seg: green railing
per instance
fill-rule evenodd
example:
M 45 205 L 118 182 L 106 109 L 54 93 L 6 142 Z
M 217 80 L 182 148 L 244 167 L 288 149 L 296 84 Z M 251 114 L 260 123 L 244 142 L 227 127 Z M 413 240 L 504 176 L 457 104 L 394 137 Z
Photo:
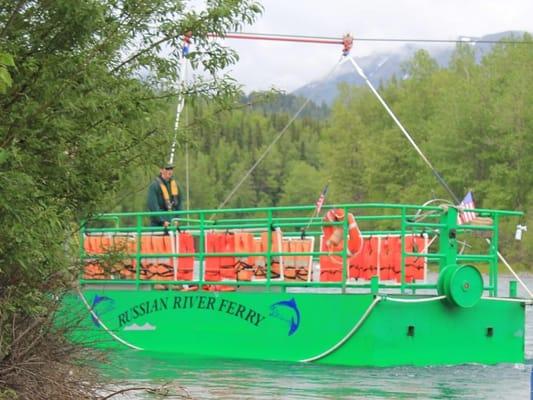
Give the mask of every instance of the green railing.
M 133 285 L 138 289 L 146 285 L 197 285 L 202 289 L 204 285 L 249 286 L 261 287 L 268 291 L 277 286 L 283 290 L 288 287 L 313 287 L 358 288 L 376 291 L 380 288 L 397 288 L 402 294 L 407 290 L 436 289 L 436 282 L 408 282 L 406 275 L 406 257 L 420 257 L 440 270 L 449 264 L 466 263 L 488 264 L 488 283 L 484 288 L 492 297 L 498 294 L 498 230 L 500 217 L 521 216 L 522 212 L 481 209 L 470 210 L 481 216 L 492 218 L 493 223 L 489 226 L 473 224 L 469 225 L 457 225 L 457 208 L 447 207 L 370 203 L 366 204 L 346 204 L 324 207 L 324 213 L 333 208 L 343 209 L 345 213 L 353 212 L 364 236 L 400 235 L 401 239 L 401 274 L 399 283 L 381 282 L 377 276 L 367 281 L 349 279 L 349 260 L 347 239 L 343 241 L 343 250 L 339 252 L 329 252 L 317 250 L 319 240 L 315 240 L 315 248 L 308 252 L 294 252 L 272 251 L 272 229 L 281 229 L 284 237 L 320 237 L 324 223 L 322 217 L 309 217 L 304 214 L 313 214 L 315 206 L 184 211 L 168 213 L 115 213 L 103 214 L 81 223 L 80 257 L 83 261 L 98 259 L 103 260 L 107 255 L 86 254 L 84 240 L 87 235 L 131 236 L 135 242 L 135 252 L 120 252 L 114 258 L 135 259 L 135 279 L 121 279 L 111 275 L 106 279 L 81 279 L 81 284 L 94 284 Z M 320 256 L 333 256 L 342 257 L 342 279 L 338 282 L 302 281 L 291 281 L 273 278 L 272 263 L 274 258 L 286 256 L 311 256 L 314 263 L 319 263 Z M 245 281 L 241 280 L 208 281 L 204 279 L 206 257 L 219 256 L 252 257 L 265 257 L 266 276 L 264 280 Z M 205 233 L 213 231 L 236 231 L 267 232 L 267 248 L 265 252 L 227 253 L 205 252 Z M 148 258 L 174 258 L 194 257 L 198 280 L 141 280 L 142 260 Z M 190 233 L 196 238 L 195 253 L 180 253 L 142 254 L 141 249 L 142 237 L 148 235 L 174 234 L 179 231 Z M 459 254 L 459 238 L 464 238 L 475 232 L 483 232 L 490 237 L 489 244 L 485 244 L 486 252 Z M 426 252 L 406 252 L 406 236 L 425 234 L 435 240 Z M 149 216 L 163 216 L 175 219 L 179 224 L 168 229 L 148 225 Z M 342 226 L 345 238 L 348 234 L 348 219 L 328 225 Z M 113 221 L 112 227 L 101 227 L 103 221 Z M 313 274 L 312 267 L 308 273 Z

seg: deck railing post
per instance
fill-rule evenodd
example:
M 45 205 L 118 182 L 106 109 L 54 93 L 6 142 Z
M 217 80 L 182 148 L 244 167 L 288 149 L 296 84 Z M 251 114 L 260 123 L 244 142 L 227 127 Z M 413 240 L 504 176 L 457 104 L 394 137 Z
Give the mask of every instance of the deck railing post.
M 457 264 L 457 242 L 456 238 L 457 232 L 457 209 L 453 207 L 449 207 L 448 210 L 441 215 L 441 223 L 444 225 L 441 229 L 439 237 L 439 253 L 445 254 L 440 260 L 440 271 L 448 265 Z
M 199 283 L 199 290 L 203 290 L 204 274 L 205 247 L 204 239 L 205 237 L 205 212 L 201 212 L 199 217 L 200 221 L 199 244 L 199 275 L 198 279 Z
M 405 250 L 406 246 L 405 245 L 406 243 L 405 238 L 407 230 L 407 225 L 406 227 L 407 219 L 407 215 L 406 208 L 402 206 L 401 213 L 401 231 L 400 235 L 401 249 L 401 262 L 400 269 L 401 267 L 400 276 L 400 290 L 403 295 L 406 289 L 405 272 L 406 251 Z
M 335 287 L 344 293 L 350 288 L 375 290 L 375 284 L 380 288 L 393 288 L 404 294 L 410 290 L 436 288 L 435 284 L 411 282 L 407 262 L 409 258 L 425 257 L 432 262 L 438 262 L 441 270 L 446 266 L 464 262 L 485 263 L 489 266 L 487 284 L 484 289 L 489 296 L 498 296 L 499 216 L 521 216 L 519 212 L 482 209 L 475 210 L 482 216 L 489 216 L 493 218 L 491 226 L 459 225 L 457 219 L 458 211 L 456 207 L 421 207 L 427 211 L 431 211 L 429 221 L 414 220 L 411 211 L 420 207 L 411 205 L 366 204 L 361 205 L 341 204 L 334 206 L 346 214 L 352 208 L 362 209 L 379 208 L 392 209 L 396 211 L 393 215 L 364 215 L 357 218 L 363 221 L 379 221 L 387 219 L 394 221 L 395 229 L 366 231 L 367 235 L 400 235 L 400 274 L 392 275 L 400 284 L 379 282 L 379 267 L 375 279 L 368 283 L 350 281 L 350 263 L 349 220 L 346 218 L 330 225 L 342 227 L 343 243 L 334 253 L 337 260 L 340 254 L 342 262 L 341 280 L 312 282 L 313 271 L 312 264 L 306 282 L 302 282 L 283 275 L 283 263 L 286 257 L 298 257 L 310 254 L 320 263 L 322 248 L 315 252 L 314 247 L 304 252 L 286 250 L 281 245 L 281 229 L 294 227 L 306 222 L 315 227 L 322 227 L 325 222 L 316 216 L 310 223 L 306 217 L 284 217 L 281 212 L 299 211 L 300 207 L 268 207 L 253 209 L 195 210 L 196 219 L 180 219 L 189 223 L 180 227 L 191 230 L 199 247 L 186 257 L 194 258 L 194 273 L 200 275 L 190 283 L 200 284 L 203 290 L 207 282 L 213 282 L 205 277 L 206 257 L 232 256 L 232 253 L 218 252 L 212 253 L 206 249 L 206 234 L 209 229 L 223 230 L 236 229 L 253 232 L 254 244 L 259 230 L 263 239 L 268 238 L 267 244 L 260 252 L 256 250 L 235 252 L 235 257 L 248 257 L 253 254 L 264 263 L 264 279 L 231 283 L 227 285 L 259 287 L 266 291 L 279 290 L 283 292 L 292 287 Z M 101 259 L 99 252 L 88 247 L 98 243 L 85 235 L 116 234 L 136 235 L 134 250 L 128 246 L 128 259 L 135 263 L 133 274 L 127 274 L 127 279 L 117 279 L 105 272 L 82 270 L 81 274 L 87 273 L 80 280 L 81 284 L 91 283 L 134 286 L 137 291 L 148 285 L 152 287 L 154 283 L 171 284 L 162 280 L 145 281 L 143 266 L 147 258 L 169 257 L 178 259 L 184 255 L 175 251 L 156 254 L 147 249 L 143 235 L 150 239 L 153 232 L 162 232 L 162 227 L 144 226 L 146 217 L 152 214 L 140 212 L 104 214 L 94 217 L 93 221 L 107 220 L 106 225 L 94 227 L 87 225 L 87 221 L 81 221 L 80 228 L 79 254 L 83 261 L 89 258 Z M 464 231 L 484 231 L 492 234 L 488 249 L 481 254 L 469 253 L 459 255 L 457 238 Z M 417 235 L 429 229 L 439 232 L 422 251 L 416 246 L 410 249 L 407 235 Z M 437 253 L 424 254 L 433 241 L 439 238 L 439 249 Z M 275 278 L 273 265 L 279 261 L 281 279 Z M 285 235 L 290 239 L 301 235 L 288 229 Z M 260 217 L 237 218 L 243 213 L 252 213 Z M 217 221 L 206 220 L 212 213 L 220 217 Z M 306 234 L 317 236 L 324 233 L 318 230 Z M 238 213 L 236 217 L 230 217 L 233 212 Z M 307 210 L 311 206 L 305 206 L 301 208 Z
M 269 208 L 267 211 L 267 225 L 268 223 L 267 232 L 267 246 L 266 265 L 267 269 L 266 271 L 267 283 L 266 281 L 267 290 L 270 291 L 271 289 L 271 278 L 272 264 L 271 266 L 272 258 L 271 254 L 272 248 L 272 228 L 273 230 L 272 222 L 273 224 L 272 210 Z M 280 274 L 281 272 L 281 264 L 280 266 Z
M 85 258 L 87 255 L 85 251 L 85 243 L 86 225 L 87 221 L 82 219 L 80 227 L 80 236 L 79 247 L 80 261 L 81 259 L 84 265 L 85 265 Z M 81 272 L 81 277 L 83 278 L 84 276 L 83 269 Z
M 370 280 L 370 288 L 371 294 L 376 295 L 379 293 L 379 276 L 372 276 Z
M 517 281 L 513 280 L 509 281 L 509 297 L 514 298 L 518 297 L 517 294 Z
M 345 217 L 343 220 L 343 239 L 344 237 L 343 243 L 342 266 L 342 290 L 343 294 L 346 290 L 346 287 L 348 275 L 347 270 L 348 262 L 348 211 L 347 207 L 343 207 Z
M 142 230 L 142 219 L 144 218 L 139 213 L 136 217 L 136 233 L 137 237 L 136 246 L 136 262 L 135 283 L 136 289 L 140 289 L 140 279 L 141 263 L 142 259 L 141 254 Z
M 493 222 L 492 239 L 488 242 L 490 242 L 489 249 L 489 253 L 492 257 L 490 264 L 490 271 L 489 275 L 491 290 L 489 295 L 498 297 L 498 249 L 499 237 L 498 233 L 499 229 L 499 216 L 497 212 L 493 216 Z

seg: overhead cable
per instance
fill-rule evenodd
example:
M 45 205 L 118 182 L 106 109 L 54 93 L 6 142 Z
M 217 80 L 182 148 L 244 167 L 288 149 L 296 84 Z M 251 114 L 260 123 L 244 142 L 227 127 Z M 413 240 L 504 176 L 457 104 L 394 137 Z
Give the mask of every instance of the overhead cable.
M 316 36 L 304 35 L 294 35 L 246 32 L 230 32 L 221 37 L 231 39 L 263 40 L 268 41 L 302 42 L 302 43 L 343 44 L 343 37 L 337 37 Z M 506 39 L 498 40 L 490 40 L 467 36 L 463 36 L 458 39 L 435 39 L 413 38 L 383 38 L 361 37 L 354 36 L 357 42 L 377 42 L 424 43 L 443 43 L 483 44 L 494 44 L 498 43 L 507 44 L 533 44 L 531 41 L 511 40 Z M 212 35 L 212 37 L 219 37 L 218 35 Z

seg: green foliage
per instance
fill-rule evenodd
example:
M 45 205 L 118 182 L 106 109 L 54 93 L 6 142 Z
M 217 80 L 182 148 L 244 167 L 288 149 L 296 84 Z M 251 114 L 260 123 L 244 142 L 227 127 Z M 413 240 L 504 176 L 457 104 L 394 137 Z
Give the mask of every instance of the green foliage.
M 243 97 L 241 100 L 242 103 L 249 104 L 253 110 L 259 110 L 266 114 L 285 113 L 291 115 L 295 114 L 302 106 L 305 103 L 306 99 L 302 97 L 276 92 L 253 92 L 248 95 Z M 329 109 L 325 103 L 319 106 L 313 102 L 309 102 L 301 111 L 300 116 L 317 119 L 323 119 L 329 116 Z
M 292 206 L 302 204 L 310 204 L 317 199 L 319 194 L 324 186 L 324 182 L 323 178 L 318 170 L 308 163 L 302 160 L 291 162 L 288 166 L 289 171 L 279 203 L 279 205 Z
M 299 99 L 289 100 L 286 95 L 272 93 L 268 94 L 256 94 L 252 97 L 244 98 L 237 95 L 232 103 L 222 106 L 198 100 L 186 107 L 184 115 L 190 115 L 190 120 L 185 117 L 183 123 L 186 139 L 189 144 L 188 151 L 190 159 L 190 208 L 215 208 L 220 205 L 288 123 L 293 114 L 282 112 L 272 112 L 264 103 L 266 99 L 273 102 L 299 103 Z M 318 150 L 321 130 L 325 122 L 308 116 L 296 120 L 243 183 L 225 207 L 236 207 L 265 206 L 282 203 L 295 194 L 291 183 L 301 167 L 308 171 L 317 171 L 319 160 Z M 299 203 L 313 203 L 325 181 L 318 177 L 312 183 L 301 182 L 307 187 L 315 189 L 312 193 L 308 190 L 305 196 L 300 194 Z M 186 190 L 185 149 L 183 145 L 177 156 L 175 174 L 181 184 L 182 190 Z M 139 203 L 142 192 L 133 200 Z
M 73 262 L 78 248 L 74 238 L 80 219 L 101 211 L 144 209 L 146 188 L 169 149 L 172 135 L 183 34 L 192 30 L 195 46 L 188 60 L 208 73 L 183 92 L 188 101 L 178 135 L 177 176 L 184 192 L 187 173 L 190 177 L 190 208 L 213 208 L 221 204 L 283 130 L 304 100 L 279 93 L 242 95 L 235 81 L 216 74 L 237 60 L 237 54 L 209 38 L 212 33 L 222 35 L 252 21 L 262 8 L 253 0 L 208 1 L 203 11 L 190 11 L 185 1 L 167 0 L 0 1 L 0 225 L 0 374 L 16 363 L 12 347 L 16 336 L 50 314 L 56 300 L 51 294 L 67 290 L 79 271 Z M 405 67 L 410 79 L 390 82 L 379 91 L 459 197 L 472 188 L 481 207 L 531 210 L 533 205 L 532 149 L 533 115 L 533 45 L 531 35 L 524 35 L 522 44 L 500 44 L 477 65 L 470 47 L 459 45 L 448 68 L 439 68 L 426 52 L 419 52 Z M 225 206 L 244 207 L 314 203 L 326 182 L 331 182 L 326 203 L 361 201 L 422 203 L 430 198 L 447 196 L 379 103 L 365 88 L 344 86 L 332 110 L 311 103 L 285 133 Z M 526 235 L 529 246 L 512 245 L 514 260 L 525 263 L 533 254 L 532 240 Z M 513 223 L 505 224 L 501 244 L 509 244 Z M 35 329 L 36 340 L 45 341 L 46 335 Z M 186 148 L 191 170 L 185 170 Z
M 233 51 L 209 39 L 208 33 L 224 34 L 254 20 L 262 8 L 254 0 L 208 1 L 202 11 L 190 11 L 186 1 L 167 0 L 133 1 L 128 0 L 52 1 L 24 0 L 0 0 L 0 159 L 0 255 L 0 377 L 3 384 L 15 378 L 24 380 L 15 363 L 25 361 L 14 356 L 38 357 L 37 352 L 11 348 L 21 330 L 27 338 L 34 334 L 38 350 L 52 333 L 42 334 L 40 321 L 48 318 L 57 298 L 50 295 L 69 288 L 78 271 L 73 262 L 76 258 L 77 246 L 74 240 L 80 219 L 99 211 L 123 207 L 139 188 L 138 183 L 146 168 L 167 155 L 171 134 L 168 98 L 177 95 L 173 85 L 178 81 L 184 32 L 193 31 L 195 45 L 189 61 L 207 70 L 206 79 L 187 89 L 189 95 L 200 94 L 216 103 L 225 103 L 219 98 L 239 92 L 234 82 L 215 75 L 238 58 Z M 69 398 L 60 394 L 46 396 L 32 393 L 31 398 Z M 27 379 L 33 382 L 40 374 L 28 371 Z M 53 381 L 43 376 L 43 390 Z M 35 365 L 47 365 L 39 358 Z M 59 384 L 65 380 L 53 378 Z
M 533 183 L 529 171 L 533 161 L 531 154 L 533 123 L 530 112 L 533 106 L 532 79 L 533 44 L 530 35 L 525 35 L 519 44 L 498 46 L 482 60 L 481 64 L 476 64 L 471 48 L 464 45 L 458 46 L 448 69 L 439 69 L 425 52 L 418 52 L 406 67 L 410 78 L 399 83 L 393 82 L 381 89 L 382 95 L 422 150 L 460 198 L 469 190 L 473 190 L 478 207 L 533 210 Z M 333 180 L 329 202 L 354 200 L 367 201 L 403 202 L 420 204 L 431 198 L 449 198 L 448 194 L 438 184 L 435 178 L 372 94 L 362 88 L 344 88 L 333 108 L 330 127 L 326 132 L 326 141 L 322 144 L 321 163 L 325 172 Z M 533 239 L 526 235 L 526 242 L 509 248 L 511 261 L 523 264 L 529 261 Z M 511 245 L 516 220 L 503 225 L 502 245 Z
M 469 190 L 473 190 L 479 207 L 529 210 L 533 207 L 532 177 L 529 171 L 531 165 L 533 121 L 531 114 L 533 104 L 532 75 L 533 47 L 530 35 L 525 35 L 520 44 L 497 46 L 478 64 L 470 45 L 458 45 L 448 68 L 439 68 L 425 51 L 419 52 L 404 66 L 409 78 L 402 81 L 393 80 L 379 89 L 382 95 L 422 150 L 460 199 Z M 365 88 L 343 85 L 331 111 L 321 112 L 322 108 L 310 103 L 308 116 L 296 120 L 263 161 L 245 181 L 226 207 L 248 207 L 268 205 L 313 204 L 327 181 L 331 182 L 326 202 L 400 202 L 421 204 L 432 198 L 445 198 L 449 196 L 374 96 Z M 254 93 L 223 109 L 200 100 L 188 106 L 193 120 L 187 130 L 191 160 L 190 187 L 192 208 L 209 208 L 220 204 L 283 128 L 302 103 L 302 99 L 279 93 Z M 533 241 L 526 236 L 528 243 L 520 249 L 514 244 L 511 250 L 511 260 L 525 264 L 531 252 L 526 245 Z M 503 225 L 502 243 L 509 246 L 516 220 Z M 176 171 L 181 183 L 186 179 L 182 168 Z M 179 166 L 185 166 L 183 151 L 179 158 Z
M 12 85 L 12 80 L 11 76 L 9 72 L 9 67 L 15 67 L 14 61 L 12 56 L 8 54 L 0 52 L 0 94 L 5 93 L 7 89 Z

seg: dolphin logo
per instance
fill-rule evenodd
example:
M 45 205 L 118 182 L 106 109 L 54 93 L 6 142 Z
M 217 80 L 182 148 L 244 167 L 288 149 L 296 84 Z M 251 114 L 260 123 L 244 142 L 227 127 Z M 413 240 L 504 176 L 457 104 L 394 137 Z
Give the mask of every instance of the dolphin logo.
M 300 324 L 300 312 L 294 298 L 292 298 L 289 300 L 276 302 L 270 306 L 270 315 L 283 321 L 289 324 L 289 329 L 288 336 L 293 335 L 297 330 Z
M 100 296 L 96 294 L 93 299 L 92 303 L 91 308 L 93 311 L 98 317 L 103 314 L 110 311 L 114 308 L 114 300 L 109 297 L 105 296 Z M 98 312 L 97 313 L 96 307 L 101 303 L 105 303 L 103 302 L 108 302 L 107 307 L 106 307 L 102 309 L 101 305 Z M 91 316 L 93 322 L 96 327 L 100 327 L 100 324 L 98 320 L 93 316 Z

